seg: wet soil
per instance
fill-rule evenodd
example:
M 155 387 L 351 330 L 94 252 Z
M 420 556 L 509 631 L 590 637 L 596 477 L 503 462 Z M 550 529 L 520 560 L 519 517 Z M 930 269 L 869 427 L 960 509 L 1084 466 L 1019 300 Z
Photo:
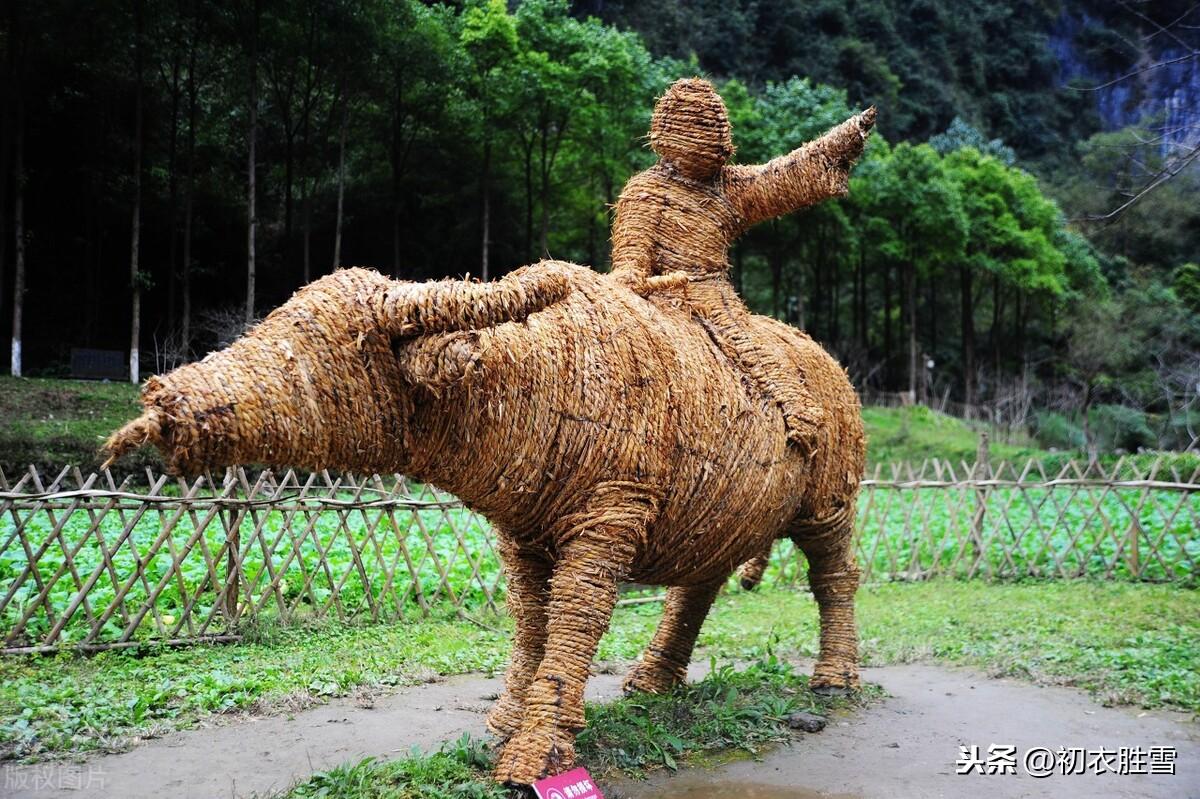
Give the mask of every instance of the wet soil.
M 1100 706 L 1078 691 L 989 678 L 969 671 L 924 664 L 865 669 L 863 679 L 881 684 L 891 696 L 866 709 L 833 719 L 822 733 L 796 733 L 792 744 L 766 753 L 758 760 L 740 760 L 711 768 L 657 773 L 643 781 L 614 781 L 604 787 L 608 799 L 706 799 L 725 796 L 752 799 L 903 799 L 907 797 L 1090 797 L 1200 799 L 1200 725 L 1182 714 Z M 313 772 L 366 757 L 395 758 L 417 748 L 432 749 L 464 732 L 484 735 L 484 713 L 501 680 L 468 675 L 376 696 L 370 704 L 344 699 L 289 715 L 213 718 L 201 727 L 145 742 L 125 753 L 93 756 L 79 762 L 0 766 L 0 795 L 17 799 L 106 797 L 196 799 L 261 796 L 284 789 Z M 1018 766 L 1016 774 L 954 774 L 961 746 L 978 745 L 984 753 L 991 744 L 1013 745 L 1020 754 L 1035 746 L 1098 748 L 1166 746 L 1176 750 L 1176 775 L 1094 774 L 1032 778 Z M 596 675 L 589 685 L 589 700 L 601 701 L 619 696 L 620 675 Z

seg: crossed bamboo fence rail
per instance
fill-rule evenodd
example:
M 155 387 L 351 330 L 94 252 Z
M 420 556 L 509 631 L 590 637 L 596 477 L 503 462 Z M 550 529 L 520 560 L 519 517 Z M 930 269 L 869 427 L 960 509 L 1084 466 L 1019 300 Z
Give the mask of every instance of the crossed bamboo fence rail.
M 503 596 L 503 581 L 487 523 L 453 498 L 399 477 L 277 474 L 234 470 L 189 481 L 148 473 L 146 486 L 67 468 L 49 480 L 32 469 L 12 481 L 0 473 L 0 653 L 91 651 L 158 643 L 238 640 L 247 624 L 332 619 L 342 622 L 379 621 L 498 608 Z M 1068 461 L 1050 470 L 1037 461 L 995 466 L 938 461 L 876 468 L 863 482 L 857 521 L 859 559 L 866 580 L 917 580 L 940 576 L 971 578 L 1071 577 L 1194 582 L 1200 575 L 1200 467 L 1186 474 L 1162 459 L 1144 465 L 1125 459 L 1109 467 Z M 766 581 L 783 586 L 803 580 L 804 561 L 787 541 L 776 547 Z

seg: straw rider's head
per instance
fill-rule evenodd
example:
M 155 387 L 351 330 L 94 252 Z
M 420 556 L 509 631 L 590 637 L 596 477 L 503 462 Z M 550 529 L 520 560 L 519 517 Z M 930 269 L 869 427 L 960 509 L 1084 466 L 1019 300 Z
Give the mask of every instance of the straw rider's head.
M 656 103 L 651 123 L 650 140 L 651 147 L 664 163 L 672 167 L 684 176 L 694 180 L 709 180 L 720 170 L 734 153 L 728 112 L 723 101 L 712 84 L 700 78 L 689 78 L 676 81 Z

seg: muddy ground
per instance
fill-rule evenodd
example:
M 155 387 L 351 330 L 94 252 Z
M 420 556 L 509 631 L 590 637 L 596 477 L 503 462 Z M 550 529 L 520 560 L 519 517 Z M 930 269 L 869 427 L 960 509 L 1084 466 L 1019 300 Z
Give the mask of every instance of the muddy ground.
M 927 665 L 905 665 L 865 669 L 864 679 L 881 684 L 891 696 L 876 705 L 832 721 L 822 733 L 798 733 L 792 745 L 766 753 L 761 760 L 737 761 L 714 769 L 655 774 L 644 782 L 615 781 L 604 787 L 610 799 L 739 797 L 759 799 L 950 797 L 1162 797 L 1200 799 L 1200 726 L 1180 713 L 1103 708 L 1078 691 L 987 678 L 970 671 Z M 4 766 L 0 793 L 13 799 L 106 797 L 174 799 L 263 796 L 282 789 L 316 771 L 369 756 L 392 759 L 417 747 L 430 749 L 465 732 L 483 735 L 483 713 L 500 685 L 499 679 L 465 675 L 374 697 L 339 700 L 294 714 L 224 720 L 143 743 L 127 753 L 95 756 L 82 762 Z M 1176 775 L 1054 775 L 1040 779 L 1025 775 L 1018 759 L 1017 775 L 955 775 L 960 746 L 978 745 L 985 755 L 990 744 L 1014 744 L 1019 756 L 1032 747 L 1079 747 L 1089 750 L 1160 746 L 1176 748 Z M 597 675 L 589 686 L 589 699 L 602 700 L 619 695 L 619 675 Z

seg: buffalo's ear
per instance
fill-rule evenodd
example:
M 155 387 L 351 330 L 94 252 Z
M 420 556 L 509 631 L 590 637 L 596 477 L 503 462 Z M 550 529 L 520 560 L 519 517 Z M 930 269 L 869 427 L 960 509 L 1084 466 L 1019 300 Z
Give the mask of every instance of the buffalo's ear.
M 381 320 L 386 331 L 396 337 L 480 329 L 508 322 L 519 321 L 565 298 L 571 289 L 565 270 L 547 263 L 523 267 L 497 281 L 489 283 L 476 283 L 463 280 L 445 280 L 433 282 L 400 284 L 388 290 L 381 311 Z
M 479 332 L 474 331 L 457 331 L 447 335 L 415 338 L 399 343 L 397 353 L 401 359 L 403 373 L 410 383 L 424 387 L 435 395 L 441 395 L 443 390 L 468 379 L 479 372 L 483 353 Z

